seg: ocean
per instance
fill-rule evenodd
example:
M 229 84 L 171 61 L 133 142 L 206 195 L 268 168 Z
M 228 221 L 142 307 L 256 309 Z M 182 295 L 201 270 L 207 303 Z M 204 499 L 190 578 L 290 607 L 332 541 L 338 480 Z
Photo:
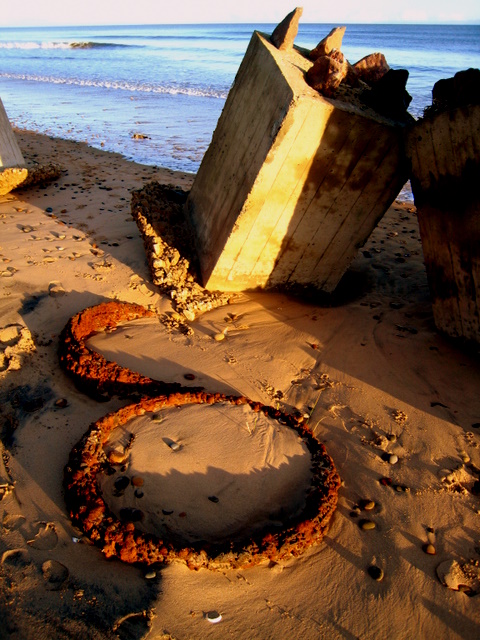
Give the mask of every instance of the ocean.
M 95 147 L 117 152 L 137 162 L 195 173 L 209 144 L 229 90 L 254 30 L 271 33 L 275 25 L 263 24 L 212 24 L 208 25 L 183 25 L 23 28 L 0 28 L 0 96 L 13 126 L 50 135 L 83 142 Z M 384 53 L 391 68 L 407 68 L 410 74 L 407 89 L 413 98 L 409 110 L 414 117 L 421 116 L 425 107 L 431 103 L 431 90 L 436 80 L 452 76 L 461 69 L 480 66 L 480 25 L 347 25 L 342 50 L 352 64 L 367 54 L 377 51 Z M 301 24 L 295 44 L 312 49 L 336 24 Z

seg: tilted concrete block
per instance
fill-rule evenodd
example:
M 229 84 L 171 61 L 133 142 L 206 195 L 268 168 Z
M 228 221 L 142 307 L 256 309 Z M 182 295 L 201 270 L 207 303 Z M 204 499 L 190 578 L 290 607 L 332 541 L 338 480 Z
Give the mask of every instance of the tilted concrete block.
M 186 204 L 186 214 L 194 230 L 203 283 L 207 288 L 234 291 L 258 288 L 312 286 L 326 292 L 333 291 L 356 254 L 407 180 L 403 142 L 403 125 L 381 116 L 368 107 L 322 96 L 305 82 L 305 73 L 313 64 L 299 49 L 280 51 L 271 44 L 267 36 L 254 32 Z
M 411 181 L 418 217 L 424 257 L 432 300 L 434 318 L 437 328 L 452 337 L 474 341 L 480 344 L 480 121 L 480 104 L 461 106 L 427 116 L 416 124 L 408 134 L 407 151 L 412 163 L 412 174 Z

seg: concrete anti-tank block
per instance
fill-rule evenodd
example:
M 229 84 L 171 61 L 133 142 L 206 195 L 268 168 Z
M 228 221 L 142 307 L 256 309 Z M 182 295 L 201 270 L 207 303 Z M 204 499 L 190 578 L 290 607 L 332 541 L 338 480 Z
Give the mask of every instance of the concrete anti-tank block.
M 313 63 L 297 48 L 280 52 L 262 33 L 254 32 L 186 204 L 186 214 L 194 230 L 203 283 L 208 289 L 236 291 L 258 288 L 312 286 L 327 293 L 333 291 L 356 254 L 407 180 L 403 146 L 403 125 L 378 114 L 366 106 L 323 97 L 306 83 L 304 76 Z

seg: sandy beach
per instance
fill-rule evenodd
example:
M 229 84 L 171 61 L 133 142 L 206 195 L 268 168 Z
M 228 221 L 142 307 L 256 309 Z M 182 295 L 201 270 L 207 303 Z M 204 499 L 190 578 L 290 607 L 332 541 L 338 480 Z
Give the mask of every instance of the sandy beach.
M 415 209 L 411 203 L 394 203 L 358 255 L 329 303 L 270 292 L 246 293 L 190 322 L 191 334 L 167 330 L 157 317 L 172 312 L 171 300 L 152 285 L 143 242 L 130 211 L 131 192 L 153 181 L 189 189 L 195 176 L 130 162 L 119 156 L 76 143 L 24 131 L 14 131 L 26 162 L 56 162 L 64 168 L 61 177 L 51 185 L 16 191 L 0 198 L 0 406 L 2 461 L 0 465 L 0 637 L 18 640 L 43 639 L 257 639 L 348 640 L 432 638 L 469 640 L 477 637 L 480 621 L 480 355 L 478 349 L 453 343 L 435 330 Z M 239 569 L 193 571 L 180 561 L 152 569 L 108 559 L 71 523 L 63 496 L 63 473 L 72 449 L 93 422 L 129 403 L 122 397 L 100 403 L 81 392 L 58 364 L 59 335 L 69 319 L 87 307 L 111 300 L 136 303 L 156 312 L 154 317 L 133 321 L 92 338 L 88 345 L 109 359 L 153 379 L 203 387 L 207 392 L 239 395 L 306 416 L 315 435 L 324 444 L 342 480 L 337 507 L 324 540 L 296 558 Z M 215 418 L 196 435 L 195 426 L 203 420 L 195 413 L 170 429 L 172 440 L 156 442 L 151 420 L 133 452 L 130 473 L 143 478 L 137 504 L 157 511 L 155 483 L 170 475 L 171 502 L 189 491 L 188 466 L 197 492 L 209 493 L 208 474 L 216 483 L 207 503 L 189 495 L 174 508 L 195 516 L 195 537 L 208 521 L 222 537 L 235 520 L 238 499 L 245 518 L 269 517 L 261 499 L 276 508 L 283 499 L 268 480 L 269 494 L 251 471 L 282 468 L 282 480 L 288 485 L 288 464 L 295 466 L 296 488 L 306 481 L 305 452 L 288 431 L 278 450 L 268 425 L 258 425 L 258 440 L 249 440 L 254 424 L 248 414 L 241 435 L 223 428 L 221 440 L 214 432 Z M 190 455 L 179 467 L 166 449 L 178 441 Z M 243 473 L 250 483 L 240 498 L 227 487 L 231 473 L 241 487 Z M 214 509 L 222 506 L 221 490 L 227 490 L 228 520 L 220 521 Z M 104 479 L 102 489 L 113 494 L 111 479 Z M 293 490 L 293 506 L 302 500 Z

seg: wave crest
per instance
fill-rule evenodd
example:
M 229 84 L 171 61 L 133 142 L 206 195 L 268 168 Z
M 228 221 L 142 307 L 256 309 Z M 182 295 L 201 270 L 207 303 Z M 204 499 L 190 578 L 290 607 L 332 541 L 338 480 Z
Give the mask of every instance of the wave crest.
M 58 78 L 50 76 L 44 76 L 25 74 L 18 74 L 4 73 L 0 72 L 0 78 L 45 83 L 106 89 L 132 92 L 161 94 L 180 95 L 225 99 L 228 95 L 228 91 L 217 89 L 210 87 L 198 87 L 139 84 L 133 82 L 119 81 L 112 81 L 88 80 L 73 78 Z
M 28 42 L 24 41 L 14 41 L 10 42 L 0 42 L 0 49 L 23 49 L 27 50 L 40 49 L 44 49 L 48 50 L 53 49 L 85 49 L 106 48 L 127 47 L 131 45 L 112 43 L 84 41 L 72 42 L 36 42 L 32 41 Z

